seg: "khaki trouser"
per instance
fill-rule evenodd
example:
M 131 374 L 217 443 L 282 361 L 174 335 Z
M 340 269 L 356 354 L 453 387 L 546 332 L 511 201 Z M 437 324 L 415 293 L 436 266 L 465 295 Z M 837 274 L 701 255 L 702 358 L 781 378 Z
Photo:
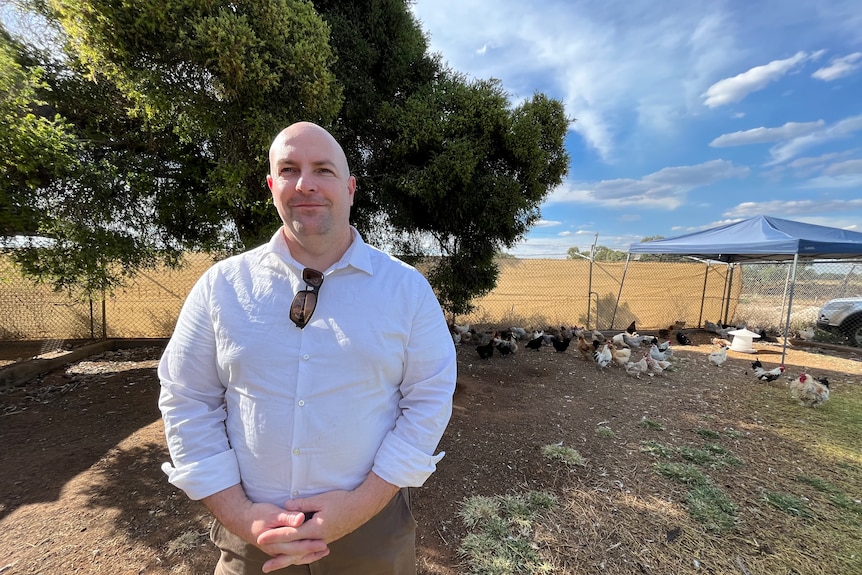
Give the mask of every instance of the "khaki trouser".
M 408 488 L 404 488 L 374 517 L 355 531 L 329 544 L 330 554 L 322 559 L 309 565 L 291 566 L 272 573 L 276 575 L 416 575 L 415 532 L 416 524 L 410 509 Z M 213 575 L 261 575 L 262 566 L 270 557 L 258 548 L 245 542 L 215 521 L 211 531 L 211 539 L 222 552 Z

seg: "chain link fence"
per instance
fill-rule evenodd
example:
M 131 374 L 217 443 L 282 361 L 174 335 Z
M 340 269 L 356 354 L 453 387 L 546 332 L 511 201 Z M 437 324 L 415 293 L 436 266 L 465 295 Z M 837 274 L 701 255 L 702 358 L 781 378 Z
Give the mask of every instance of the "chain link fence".
M 518 326 L 538 329 L 574 325 L 603 330 L 621 330 L 635 320 L 639 330 L 659 329 L 683 322 L 687 328 L 703 327 L 707 321 L 761 328 L 780 335 L 790 308 L 789 335 L 817 341 L 862 345 L 862 305 L 835 324 L 818 323 L 820 310 L 825 303 L 836 298 L 862 297 L 862 261 L 824 261 L 799 264 L 793 284 L 790 263 L 750 263 L 728 266 L 720 263 L 648 261 L 614 262 L 595 262 L 585 259 L 529 259 L 503 258 L 498 261 L 500 273 L 496 289 L 475 301 L 476 310 L 468 316 L 449 319 L 461 323 L 502 327 Z M 110 338 L 169 338 L 179 311 L 194 282 L 214 261 L 208 254 L 192 254 L 181 270 L 157 269 L 142 272 L 130 283 L 99 300 L 79 300 L 22 277 L 8 260 L 0 259 L 0 347 L 6 342 L 29 340 L 62 342 L 66 340 Z

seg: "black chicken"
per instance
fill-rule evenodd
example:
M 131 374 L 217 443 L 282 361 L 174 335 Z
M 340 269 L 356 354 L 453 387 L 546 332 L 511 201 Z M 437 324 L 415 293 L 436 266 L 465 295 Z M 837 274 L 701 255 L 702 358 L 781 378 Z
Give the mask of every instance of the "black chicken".
M 634 335 L 636 332 L 636 321 L 632 321 L 630 325 L 627 327 L 625 331 L 630 335 Z
M 481 359 L 487 359 L 492 357 L 495 345 L 493 339 L 484 345 L 477 345 L 476 349 Z
M 552 344 L 557 352 L 565 352 L 570 344 L 571 338 L 564 338 L 554 337 L 552 340 Z
M 541 336 L 533 339 L 526 343 L 524 347 L 538 351 L 541 347 L 543 343 L 543 337 Z
M 678 331 L 677 333 L 676 331 L 676 338 L 677 342 L 681 345 L 693 345 L 692 342 L 688 336 L 687 336 L 682 332 Z

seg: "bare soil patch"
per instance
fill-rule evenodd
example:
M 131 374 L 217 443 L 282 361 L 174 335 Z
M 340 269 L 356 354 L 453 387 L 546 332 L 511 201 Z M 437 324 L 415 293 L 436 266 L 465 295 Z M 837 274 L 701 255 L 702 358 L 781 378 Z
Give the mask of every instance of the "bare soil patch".
M 698 528 L 686 517 L 680 489 L 651 471 L 653 459 L 639 449 L 642 441 L 660 437 L 641 423 L 644 418 L 662 423 L 661 442 L 695 443 L 697 429 L 736 429 L 743 437 L 731 449 L 747 463 L 740 469 L 715 470 L 716 483 L 744 504 L 747 520 L 740 532 L 728 539 L 727 562 L 739 556 L 753 573 L 768 573 L 769 555 L 784 547 L 782 519 L 750 499 L 758 486 L 778 485 L 804 470 L 844 486 L 840 467 L 831 470 L 822 453 L 792 444 L 769 427 L 769 404 L 791 402 L 785 383 L 759 384 L 751 374 L 752 355 L 731 352 L 721 369 L 707 364 L 709 334 L 691 334 L 696 345 L 676 349 L 677 370 L 662 377 L 631 378 L 619 367 L 598 371 L 595 365 L 581 360 L 574 348 L 562 354 L 546 347 L 536 352 L 522 349 L 515 355 L 481 360 L 471 345 L 458 348 L 459 372 L 454 415 L 440 446 L 447 454 L 428 483 L 413 493 L 418 530 L 419 571 L 427 575 L 453 575 L 468 572 L 456 550 L 466 531 L 457 512 L 465 497 L 545 489 L 558 495 L 568 522 L 546 525 L 538 540 L 553 544 L 559 573 L 718 573 L 731 571 L 695 567 L 721 562 L 707 551 L 690 548 L 686 534 Z M 159 466 L 167 457 L 157 405 L 158 385 L 155 369 L 161 348 L 140 348 L 105 353 L 41 376 L 23 386 L 0 391 L 0 486 L 0 574 L 210 574 L 217 555 L 207 536 L 210 519 L 205 509 L 168 484 Z M 830 377 L 833 399 L 817 411 L 799 407 L 799 425 L 828 412 L 846 389 L 862 382 L 862 363 L 856 350 L 790 349 L 786 362 L 789 375 L 805 370 Z M 560 443 L 577 449 L 589 464 L 570 470 L 542 457 L 541 447 Z M 768 368 L 780 360 L 780 347 L 757 343 L 758 356 Z M 805 549 L 813 563 L 835 549 Z

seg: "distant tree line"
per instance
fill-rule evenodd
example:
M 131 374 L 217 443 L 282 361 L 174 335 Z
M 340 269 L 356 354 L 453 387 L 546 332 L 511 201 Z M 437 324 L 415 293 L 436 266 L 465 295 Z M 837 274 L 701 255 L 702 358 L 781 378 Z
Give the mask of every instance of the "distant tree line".
M 577 246 L 570 247 L 567 251 L 567 259 L 573 259 L 584 258 L 600 262 L 614 262 L 625 261 L 628 257 L 628 253 L 623 251 L 617 250 L 601 245 L 597 245 L 589 251 L 581 252 Z M 637 259 L 642 262 L 658 261 L 665 262 L 688 262 L 692 261 L 684 256 L 668 254 L 638 254 Z M 643 238 L 640 242 L 646 242 L 664 239 L 664 236 L 657 235 Z

